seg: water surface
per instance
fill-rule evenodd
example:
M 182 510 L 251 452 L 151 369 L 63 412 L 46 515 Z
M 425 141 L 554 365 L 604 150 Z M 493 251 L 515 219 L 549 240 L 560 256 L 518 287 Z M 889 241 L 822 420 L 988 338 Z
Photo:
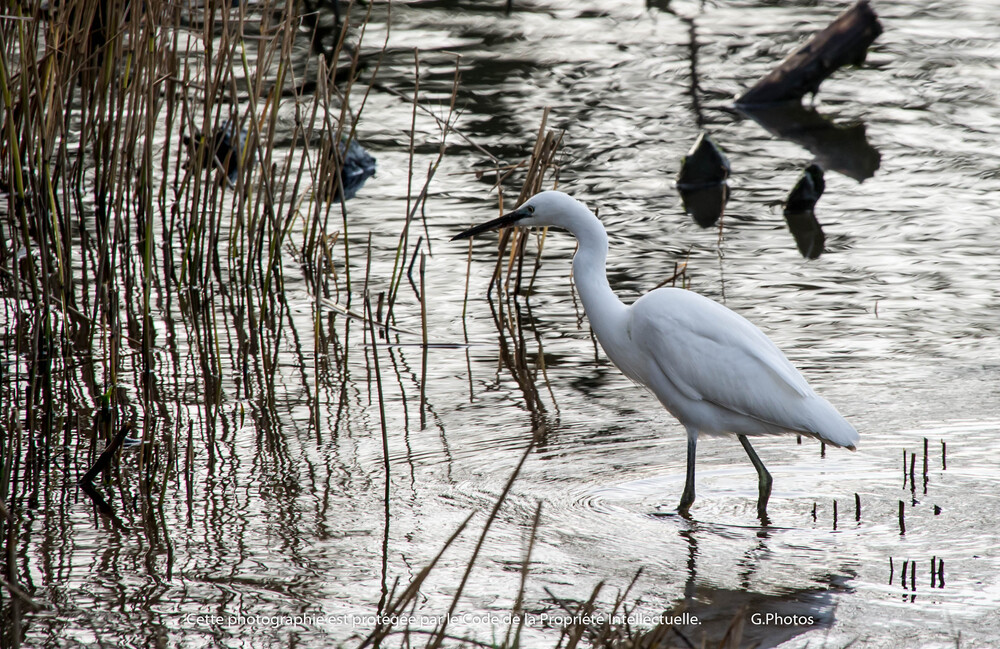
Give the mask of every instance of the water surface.
M 499 358 L 496 327 L 485 295 L 495 256 L 494 236 L 475 240 L 465 306 L 466 244 L 449 236 L 497 214 L 489 183 L 467 172 L 493 166 L 484 153 L 455 134 L 431 186 L 426 212 L 426 295 L 430 343 L 483 343 L 427 349 L 425 427 L 421 427 L 421 337 L 403 334 L 378 350 L 383 381 L 390 480 L 388 503 L 378 400 L 361 324 L 325 314 L 316 348 L 312 290 L 292 256 L 284 260 L 290 333 L 281 349 L 274 404 L 265 409 L 224 377 L 218 418 L 207 420 L 199 387 L 176 380 L 164 396 L 171 435 L 202 441 L 201 450 L 172 478 L 150 543 L 127 485 L 111 498 L 128 525 L 118 530 L 73 491 L 52 488 L 26 527 L 23 556 L 36 596 L 53 607 L 24 619 L 32 646 L 273 646 L 350 646 L 371 630 L 370 621 L 288 624 L 275 615 L 374 615 L 392 584 L 407 585 L 470 513 L 479 512 L 421 589 L 415 612 L 438 617 L 447 611 L 484 521 L 530 440 L 537 442 L 488 535 L 449 629 L 489 642 L 506 628 L 480 618 L 512 610 L 535 506 L 543 506 L 524 599 L 527 612 L 557 612 L 556 599 L 584 601 L 601 581 L 604 607 L 642 571 L 629 596 L 649 616 L 685 605 L 723 628 L 739 610 L 813 616 L 811 625 L 746 625 L 746 638 L 789 647 L 822 646 L 985 646 L 1000 642 L 998 453 L 1000 345 L 1000 262 L 995 249 L 1000 179 L 997 24 L 992 2 L 876 2 L 885 28 L 863 68 L 840 71 L 824 84 L 812 107 L 836 127 L 861 126 L 879 169 L 863 182 L 829 169 L 816 215 L 826 234 L 826 251 L 815 261 L 801 258 L 778 205 L 815 155 L 736 111 L 731 100 L 842 8 L 834 2 L 621 3 L 522 2 L 506 17 L 499 2 L 392 4 L 392 29 L 379 83 L 412 94 L 415 46 L 420 48 L 421 101 L 443 116 L 458 52 L 460 56 L 459 131 L 508 164 L 528 156 L 546 106 L 550 127 L 564 130 L 558 186 L 597 209 L 611 236 L 610 283 L 626 302 L 653 288 L 686 262 L 689 288 L 724 303 L 760 326 L 863 435 L 856 454 L 785 436 L 754 443 L 774 477 L 770 530 L 756 526 L 756 474 L 735 439 L 702 439 L 693 522 L 669 515 L 684 485 L 684 428 L 611 365 L 592 337 L 570 279 L 571 237 L 551 232 L 530 295 L 518 297 L 528 368 L 535 373 L 535 406 Z M 371 234 L 370 292 L 386 291 L 406 206 L 411 104 L 376 87 L 358 125 L 358 137 L 378 160 L 378 173 L 347 205 L 355 278 L 364 274 L 365 247 Z M 710 131 L 732 162 L 731 195 L 721 229 L 702 229 L 685 213 L 673 184 L 680 160 L 702 129 Z M 418 112 L 416 170 L 433 161 L 440 132 L 433 118 Z M 420 332 L 420 302 L 405 281 L 394 311 L 399 328 Z M 378 5 L 365 42 L 372 52 L 385 36 L 386 6 Z M 555 631 L 535 626 L 524 631 L 532 646 L 555 644 Z M 903 452 L 917 453 L 915 489 L 904 481 Z M 931 558 L 944 560 L 944 586 L 931 588 Z M 903 562 L 916 562 L 915 587 L 899 580 Z M 923 480 L 924 439 L 929 449 L 926 493 Z M 899 533 L 899 502 L 904 502 L 906 533 Z

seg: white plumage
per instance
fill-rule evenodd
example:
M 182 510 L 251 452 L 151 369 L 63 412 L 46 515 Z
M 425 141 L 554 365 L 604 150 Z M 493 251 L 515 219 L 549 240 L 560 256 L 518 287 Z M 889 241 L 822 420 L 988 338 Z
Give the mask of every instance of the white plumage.
M 802 376 L 770 339 L 746 319 L 718 303 L 690 291 L 664 287 L 647 294 L 628 307 L 623 336 L 611 336 L 605 348 L 609 356 L 625 374 L 649 388 L 669 411 L 688 427 L 707 434 L 741 433 L 751 435 L 791 432 L 816 436 L 833 445 L 852 447 L 858 440 L 858 433 L 828 402 L 813 391 Z
M 580 244 L 573 261 L 574 277 L 591 327 L 608 356 L 625 375 L 648 388 L 688 431 L 687 479 L 679 510 L 685 516 L 694 498 L 694 459 L 698 434 L 737 434 L 760 476 L 759 517 L 766 523 L 766 506 L 772 480 L 745 436 L 785 433 L 806 434 L 834 445 L 853 449 L 860 436 L 829 402 L 817 395 L 774 343 L 749 321 L 717 302 L 683 289 L 663 288 L 652 291 L 626 307 L 608 286 L 606 271 L 608 240 L 604 226 L 586 206 L 560 191 L 539 192 L 513 212 L 459 234 L 456 239 L 504 226 L 557 226 L 572 232 Z

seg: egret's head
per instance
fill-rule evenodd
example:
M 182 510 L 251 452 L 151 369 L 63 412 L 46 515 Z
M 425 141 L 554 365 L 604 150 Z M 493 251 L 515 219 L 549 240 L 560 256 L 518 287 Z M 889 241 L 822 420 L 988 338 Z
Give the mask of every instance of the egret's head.
M 453 240 L 468 238 L 483 232 L 516 225 L 524 227 L 541 226 L 555 226 L 570 229 L 573 221 L 581 210 L 589 215 L 589 210 L 581 203 L 563 192 L 555 191 L 546 191 L 536 194 L 515 210 L 495 219 L 469 229 L 453 237 Z

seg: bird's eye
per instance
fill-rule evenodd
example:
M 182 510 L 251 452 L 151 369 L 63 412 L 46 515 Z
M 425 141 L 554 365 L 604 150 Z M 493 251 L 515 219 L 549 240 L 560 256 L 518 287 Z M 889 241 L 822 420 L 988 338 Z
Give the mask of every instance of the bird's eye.
M 534 206 L 530 205 L 528 205 L 526 209 L 526 210 L 528 214 L 532 214 L 536 211 L 535 210 Z

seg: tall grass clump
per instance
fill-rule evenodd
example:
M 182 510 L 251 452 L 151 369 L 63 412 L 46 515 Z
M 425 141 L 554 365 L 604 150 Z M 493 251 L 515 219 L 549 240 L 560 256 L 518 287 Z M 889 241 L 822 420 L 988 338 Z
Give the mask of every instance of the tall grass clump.
M 102 0 L 25 0 L 5 4 L 0 16 L 0 430 L 0 542 L 4 547 L 0 570 L 7 595 L 2 600 L 6 645 L 18 645 L 23 612 L 45 604 L 33 599 L 23 545 L 30 541 L 22 524 L 29 509 L 56 516 L 54 502 L 77 497 L 76 484 L 83 476 L 102 516 L 127 530 L 137 530 L 155 547 L 170 548 L 163 503 L 180 484 L 192 509 L 194 464 L 217 465 L 218 441 L 232 435 L 231 418 L 221 416 L 225 402 L 239 400 L 264 430 L 273 427 L 280 358 L 297 336 L 283 288 L 288 267 L 300 268 L 317 299 L 342 296 L 347 305 L 354 290 L 343 169 L 381 59 L 380 42 L 362 53 L 372 5 L 339 4 L 332 20 L 320 25 L 311 9 L 295 1 L 251 3 Z M 139 449 L 130 473 L 123 473 L 117 454 L 96 465 L 97 458 L 111 442 Z

